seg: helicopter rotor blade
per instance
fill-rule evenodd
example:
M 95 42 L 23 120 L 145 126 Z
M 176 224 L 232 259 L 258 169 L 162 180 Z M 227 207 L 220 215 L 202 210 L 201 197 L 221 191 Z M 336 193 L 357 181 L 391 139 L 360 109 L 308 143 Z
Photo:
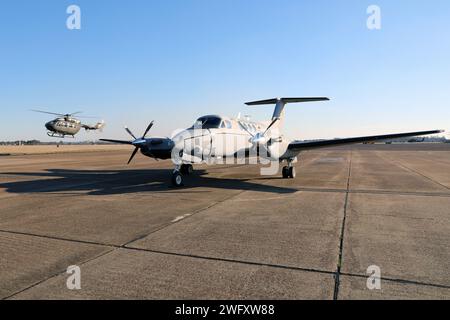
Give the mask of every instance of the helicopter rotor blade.
M 64 114 L 58 113 L 49 112 L 40 110 L 31 109 L 30 111 L 41 113 L 54 115 L 59 116 L 65 116 Z
M 125 126 L 125 130 L 136 140 L 137 138 L 136 137 L 127 126 Z
M 97 119 L 101 117 L 89 116 L 78 116 L 75 118 L 81 118 L 86 119 L 84 118 L 89 119 Z
M 133 159 L 138 151 L 139 149 L 139 147 L 136 147 L 133 152 L 127 164 L 130 164 Z

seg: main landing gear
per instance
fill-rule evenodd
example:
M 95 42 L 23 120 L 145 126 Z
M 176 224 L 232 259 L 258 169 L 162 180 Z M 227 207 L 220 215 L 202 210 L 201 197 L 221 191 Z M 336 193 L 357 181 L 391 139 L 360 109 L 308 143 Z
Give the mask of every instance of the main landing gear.
M 177 165 L 172 175 L 172 185 L 176 187 L 180 187 L 183 186 L 183 175 L 187 176 L 193 173 L 193 166 L 190 164 L 184 164 L 180 165 Z
M 282 176 L 284 179 L 288 179 L 289 178 L 293 179 L 296 177 L 296 173 L 295 168 L 293 165 L 293 160 L 288 160 L 288 166 L 284 166 L 282 170 Z

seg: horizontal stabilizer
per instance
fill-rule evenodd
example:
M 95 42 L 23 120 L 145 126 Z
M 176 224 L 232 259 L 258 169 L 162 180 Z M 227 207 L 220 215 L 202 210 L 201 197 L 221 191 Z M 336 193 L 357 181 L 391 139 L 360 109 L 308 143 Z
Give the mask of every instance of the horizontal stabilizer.
M 326 97 L 299 97 L 295 98 L 278 98 L 249 102 L 245 104 L 249 106 L 262 105 L 275 104 L 275 109 L 271 120 L 281 119 L 285 105 L 289 103 L 301 103 L 308 102 L 325 101 L 329 101 L 330 99 Z
M 329 101 L 330 99 L 326 97 L 305 97 L 301 98 L 278 98 L 263 100 L 250 102 L 244 103 L 249 106 L 259 105 L 263 105 L 276 104 L 280 102 L 285 104 L 290 103 L 299 103 L 308 102 L 325 101 Z

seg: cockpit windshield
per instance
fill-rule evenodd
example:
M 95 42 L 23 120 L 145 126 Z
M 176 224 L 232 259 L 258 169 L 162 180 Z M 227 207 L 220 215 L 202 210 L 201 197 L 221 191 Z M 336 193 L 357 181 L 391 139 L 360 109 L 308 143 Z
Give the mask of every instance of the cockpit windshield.
M 213 116 L 206 116 L 199 118 L 196 122 L 193 127 L 198 128 L 208 129 L 212 129 L 219 128 L 222 121 L 223 120 L 219 117 Z

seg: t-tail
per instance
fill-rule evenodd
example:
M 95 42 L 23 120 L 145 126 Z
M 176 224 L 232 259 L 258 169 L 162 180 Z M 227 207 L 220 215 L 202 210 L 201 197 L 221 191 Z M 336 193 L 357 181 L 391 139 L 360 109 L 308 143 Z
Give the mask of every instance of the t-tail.
M 274 112 L 272 117 L 272 121 L 269 126 L 268 129 L 276 125 L 280 130 L 284 123 L 285 112 L 284 109 L 286 104 L 293 103 L 315 102 L 320 101 L 329 101 L 330 99 L 326 97 L 301 97 L 299 98 L 277 98 L 257 101 L 247 102 L 246 105 L 250 106 L 275 104 Z

